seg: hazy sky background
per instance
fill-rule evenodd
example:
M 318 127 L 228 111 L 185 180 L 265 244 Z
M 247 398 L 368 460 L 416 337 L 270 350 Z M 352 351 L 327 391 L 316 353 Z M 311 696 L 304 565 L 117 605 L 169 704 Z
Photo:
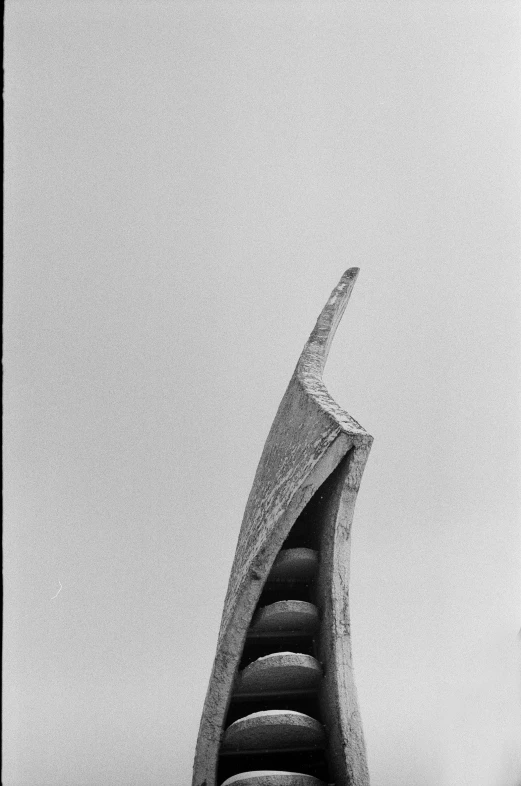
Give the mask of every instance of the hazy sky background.
M 264 440 L 304 342 L 330 291 L 347 266 L 362 270 L 324 375 L 332 394 L 375 438 L 358 501 L 353 532 L 352 591 L 355 668 L 373 786 L 520 786 L 521 766 L 516 750 L 521 728 L 517 636 L 520 625 L 520 433 L 519 108 L 519 5 L 499 0 L 294 2 L 176 2 L 13 0 L 7 3 L 6 99 L 5 512 L 5 786 L 171 786 L 189 784 L 195 743 L 240 522 Z

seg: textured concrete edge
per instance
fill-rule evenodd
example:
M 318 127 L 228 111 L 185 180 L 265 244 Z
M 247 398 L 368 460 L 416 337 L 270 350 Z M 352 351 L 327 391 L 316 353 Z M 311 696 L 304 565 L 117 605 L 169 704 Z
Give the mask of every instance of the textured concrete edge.
M 354 676 L 351 646 L 349 600 L 349 591 L 351 530 L 358 491 L 363 470 L 369 454 L 369 447 L 363 445 L 354 448 L 344 459 L 328 481 L 328 501 L 327 520 L 322 532 L 321 554 L 322 558 L 318 579 L 321 589 L 321 627 L 319 643 L 321 661 L 327 663 L 320 698 L 323 715 L 329 732 L 330 760 L 336 783 L 343 786 L 369 786 L 369 776 L 363 731 Z

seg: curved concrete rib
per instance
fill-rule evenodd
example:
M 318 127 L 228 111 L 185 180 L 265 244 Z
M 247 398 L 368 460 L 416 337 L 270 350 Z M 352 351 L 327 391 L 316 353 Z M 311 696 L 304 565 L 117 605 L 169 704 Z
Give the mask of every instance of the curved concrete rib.
M 218 774 L 219 753 L 236 678 L 247 634 L 263 588 L 275 560 L 294 524 L 319 489 L 321 502 L 320 567 L 313 583 L 320 622 L 313 643 L 314 650 L 325 669 L 318 699 L 322 721 L 328 732 L 326 747 L 328 772 L 339 786 L 367 786 L 369 782 L 363 737 L 352 671 L 347 593 L 350 531 L 356 497 L 372 440 L 365 430 L 332 399 L 322 381 L 322 374 L 334 333 L 348 302 L 358 271 L 353 267 L 345 273 L 329 298 L 303 351 L 277 413 L 264 447 L 244 515 L 224 606 L 215 659 L 203 711 L 195 756 L 193 786 L 219 786 L 228 778 Z M 273 770 L 279 767 L 265 766 L 258 770 Z

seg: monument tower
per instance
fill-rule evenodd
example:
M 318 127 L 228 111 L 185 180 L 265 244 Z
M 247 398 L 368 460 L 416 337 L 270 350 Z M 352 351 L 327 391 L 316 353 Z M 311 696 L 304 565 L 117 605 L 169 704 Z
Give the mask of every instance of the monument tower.
M 358 272 L 357 268 L 347 270 L 327 302 L 302 353 L 268 435 L 245 510 L 225 602 L 215 658 L 201 720 L 194 765 L 193 786 L 369 786 L 364 740 L 353 675 L 348 597 L 350 533 L 357 494 L 373 438 L 331 398 L 321 378 L 333 336 L 347 304 Z

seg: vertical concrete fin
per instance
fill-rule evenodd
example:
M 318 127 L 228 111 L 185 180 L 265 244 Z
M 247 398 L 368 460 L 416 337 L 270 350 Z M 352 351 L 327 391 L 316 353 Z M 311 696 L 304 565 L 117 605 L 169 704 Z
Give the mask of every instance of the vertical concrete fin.
M 292 761 L 298 774 L 324 782 L 336 777 L 338 786 L 368 786 L 361 724 L 356 733 L 353 724 L 359 716 L 356 706 L 346 714 L 342 709 L 343 696 L 356 705 L 354 685 L 334 673 L 351 663 L 347 601 L 340 597 L 336 575 L 346 569 L 346 548 L 334 544 L 349 537 L 354 502 L 372 437 L 331 398 L 321 378 L 333 336 L 347 304 L 358 270 L 354 268 L 346 271 L 324 307 L 297 364 L 266 441 L 245 510 L 223 612 L 216 655 L 205 702 L 195 756 L 193 786 L 217 786 L 247 770 L 278 772 L 273 785 L 290 783 Z M 246 700 L 237 689 L 244 667 L 265 655 L 283 654 L 293 640 L 297 654 L 324 658 L 320 638 L 334 643 L 327 664 L 328 681 L 314 686 L 314 699 L 305 691 L 276 699 L 269 710 L 255 711 L 255 697 Z M 321 563 L 317 576 L 303 588 L 293 580 L 284 585 L 269 578 L 271 569 L 280 550 L 291 547 L 317 549 Z M 298 748 L 300 739 L 308 757 L 293 754 L 291 746 Z M 338 726 L 334 735 L 324 731 L 331 722 Z M 347 736 L 356 742 L 354 754 Z M 335 642 L 335 635 L 348 641 Z

